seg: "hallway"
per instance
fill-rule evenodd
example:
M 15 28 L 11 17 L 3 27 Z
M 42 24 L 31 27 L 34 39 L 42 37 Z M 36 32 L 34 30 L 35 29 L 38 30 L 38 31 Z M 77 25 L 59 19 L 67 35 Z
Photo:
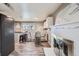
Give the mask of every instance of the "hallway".
M 45 55 L 43 49 L 45 47 L 46 47 L 50 48 L 49 44 L 47 42 L 43 42 L 42 41 L 41 46 L 35 46 L 35 43 L 33 42 L 28 42 L 24 43 L 16 43 L 15 49 L 16 50 L 12 52 L 9 56 L 44 56 Z

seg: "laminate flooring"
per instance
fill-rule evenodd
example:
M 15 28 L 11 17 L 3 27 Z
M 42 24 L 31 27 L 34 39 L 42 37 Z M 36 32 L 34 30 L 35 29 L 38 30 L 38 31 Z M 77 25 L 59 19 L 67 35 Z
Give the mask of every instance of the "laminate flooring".
M 46 42 L 41 42 L 41 45 L 38 46 L 34 44 L 36 43 L 32 42 L 21 43 L 17 42 L 19 43 L 15 43 L 15 51 L 14 51 L 8 56 L 45 56 L 43 48 L 46 47 L 50 48 L 49 44 Z

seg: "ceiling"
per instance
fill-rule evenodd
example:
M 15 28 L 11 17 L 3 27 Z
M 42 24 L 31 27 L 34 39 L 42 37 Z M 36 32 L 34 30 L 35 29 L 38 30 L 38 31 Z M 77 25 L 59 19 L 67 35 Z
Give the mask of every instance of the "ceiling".
M 16 17 L 17 15 L 16 21 L 41 21 L 45 20 L 48 15 L 55 12 L 57 8 L 62 4 L 59 3 L 10 3 L 10 4 L 13 8 L 13 12 L 11 12 L 15 14 L 12 14 Z

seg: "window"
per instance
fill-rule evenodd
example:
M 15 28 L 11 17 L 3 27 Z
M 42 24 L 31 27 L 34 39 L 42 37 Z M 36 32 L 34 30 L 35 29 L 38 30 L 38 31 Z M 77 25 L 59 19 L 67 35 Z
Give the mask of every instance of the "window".
M 31 24 L 25 23 L 21 23 L 21 26 L 22 30 L 26 31 L 27 30 L 32 30 L 33 29 L 33 25 Z

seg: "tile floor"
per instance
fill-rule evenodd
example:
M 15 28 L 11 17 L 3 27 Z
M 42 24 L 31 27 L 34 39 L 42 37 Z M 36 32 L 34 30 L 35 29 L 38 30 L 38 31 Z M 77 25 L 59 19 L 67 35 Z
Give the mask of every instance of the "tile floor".
M 41 46 L 36 46 L 34 42 L 27 42 L 25 43 L 16 43 L 15 46 L 15 51 L 14 51 L 8 56 L 45 56 L 43 48 L 45 47 L 50 48 L 49 44 L 47 42 L 43 42 L 42 41 Z

